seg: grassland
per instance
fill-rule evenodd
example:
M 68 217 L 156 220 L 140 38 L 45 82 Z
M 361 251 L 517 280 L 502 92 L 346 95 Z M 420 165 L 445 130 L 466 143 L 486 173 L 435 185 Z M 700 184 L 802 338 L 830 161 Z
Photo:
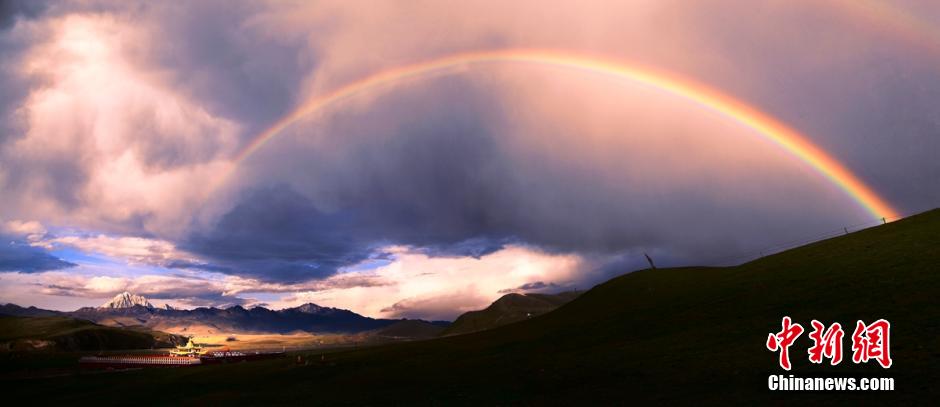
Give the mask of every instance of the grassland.
M 87 321 L 66 317 L 22 317 L 0 316 L 0 342 L 5 350 L 57 350 L 73 351 L 92 350 L 141 349 L 172 346 L 179 338 L 169 334 L 148 330 L 143 328 L 125 329 L 103 326 Z
M 274 351 L 306 349 L 326 347 L 345 346 L 351 346 L 366 342 L 369 338 L 365 335 L 327 334 L 322 335 L 307 333 L 297 333 L 293 334 L 248 334 L 226 335 L 197 335 L 192 338 L 196 343 L 208 345 L 210 348 L 227 347 L 233 350 L 255 350 Z
M 658 269 L 631 273 L 601 284 L 569 303 L 542 316 L 492 330 L 465 335 L 326 353 L 319 351 L 297 352 L 284 359 L 248 364 L 63 377 L 54 379 L 10 380 L 0 382 L 7 397 L 64 403 L 233 404 L 568 404 L 764 404 L 768 403 L 859 404 L 920 404 L 938 397 L 936 367 L 940 361 L 940 308 L 936 299 L 940 289 L 940 211 L 933 211 L 886 225 L 812 244 L 735 267 Z M 772 393 L 766 390 L 767 376 L 781 373 L 774 354 L 763 348 L 768 333 L 778 331 L 784 314 L 807 326 L 811 318 L 851 326 L 858 320 L 888 319 L 892 323 L 891 350 L 895 365 L 889 370 L 874 364 L 811 365 L 804 356 L 810 342 L 805 333 L 792 349 L 793 373 L 800 376 L 847 375 L 896 378 L 896 391 L 888 393 Z

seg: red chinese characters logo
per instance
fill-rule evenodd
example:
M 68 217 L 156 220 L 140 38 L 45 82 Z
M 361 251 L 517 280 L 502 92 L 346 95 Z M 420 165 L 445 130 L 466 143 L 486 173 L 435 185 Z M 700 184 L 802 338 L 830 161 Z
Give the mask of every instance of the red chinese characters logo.
M 808 351 L 810 362 L 819 364 L 822 363 L 824 357 L 830 358 L 830 364 L 835 365 L 839 364 L 843 358 L 842 347 L 842 339 L 844 335 L 844 331 L 839 323 L 833 323 L 828 330 L 824 331 L 825 325 L 818 320 L 812 320 L 813 331 L 808 335 L 813 342 L 813 346 Z
M 778 334 L 770 333 L 766 345 L 769 350 L 774 351 L 779 351 L 779 363 L 781 367 L 786 370 L 790 370 L 791 368 L 788 351 L 793 342 L 803 333 L 804 329 L 800 324 L 796 323 L 791 324 L 791 319 L 788 317 L 783 317 L 782 324 L 782 329 Z
M 890 354 L 890 323 L 882 318 L 870 324 L 865 324 L 862 320 L 857 321 L 856 327 L 852 335 L 852 359 L 855 364 L 866 363 L 874 358 L 883 368 L 890 368 L 893 363 Z M 827 328 L 824 323 L 814 319 L 811 323 L 812 329 L 808 336 L 812 341 L 812 345 L 807 352 L 811 363 L 821 364 L 825 358 L 829 358 L 831 366 L 838 365 L 843 359 L 842 341 L 845 334 L 840 323 L 833 323 Z M 798 323 L 792 322 L 790 317 L 785 316 L 782 320 L 782 328 L 780 332 L 769 334 L 766 345 L 767 349 L 779 353 L 779 364 L 782 369 L 790 370 L 789 349 L 804 331 L 803 327 Z
M 866 325 L 862 320 L 857 321 L 856 328 L 852 336 L 853 363 L 867 363 L 870 359 L 874 359 L 884 368 L 890 368 L 893 362 L 890 356 L 889 342 L 890 334 L 890 323 L 882 318 L 870 324 Z

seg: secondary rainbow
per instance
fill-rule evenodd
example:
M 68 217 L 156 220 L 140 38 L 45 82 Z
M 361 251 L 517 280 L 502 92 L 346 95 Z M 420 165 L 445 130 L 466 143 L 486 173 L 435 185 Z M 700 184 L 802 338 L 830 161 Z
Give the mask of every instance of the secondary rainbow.
M 940 51 L 940 29 L 933 23 L 923 17 L 923 13 L 919 15 L 894 1 L 864 0 L 840 0 L 836 1 L 812 3 L 814 7 L 821 6 L 835 6 L 838 12 L 845 12 L 857 19 L 866 23 L 865 29 L 873 28 L 879 29 L 890 35 L 894 35 L 931 53 L 935 58 Z
M 584 71 L 644 85 L 691 101 L 753 130 L 754 134 L 761 136 L 804 162 L 841 189 L 875 218 L 895 218 L 899 216 L 896 210 L 842 164 L 798 132 L 761 111 L 707 86 L 673 75 L 633 65 L 576 54 L 539 50 L 513 49 L 507 50 L 462 53 L 385 70 L 310 99 L 282 118 L 255 138 L 236 156 L 235 168 L 265 144 L 299 119 L 318 112 L 329 106 L 354 96 L 384 88 L 404 81 L 438 73 L 485 64 L 512 63 L 544 65 Z

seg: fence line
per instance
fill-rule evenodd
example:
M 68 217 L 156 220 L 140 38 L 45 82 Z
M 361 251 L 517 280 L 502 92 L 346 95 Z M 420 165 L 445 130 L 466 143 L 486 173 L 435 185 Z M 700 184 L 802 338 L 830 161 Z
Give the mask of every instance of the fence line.
M 849 234 L 873 227 L 879 226 L 905 218 L 907 215 L 885 217 L 877 220 L 847 225 L 839 229 L 835 229 L 802 238 L 776 244 L 756 251 L 752 251 L 746 254 L 737 255 L 733 257 L 728 257 L 723 260 L 712 262 L 712 266 L 733 266 L 798 247 L 828 239 Z

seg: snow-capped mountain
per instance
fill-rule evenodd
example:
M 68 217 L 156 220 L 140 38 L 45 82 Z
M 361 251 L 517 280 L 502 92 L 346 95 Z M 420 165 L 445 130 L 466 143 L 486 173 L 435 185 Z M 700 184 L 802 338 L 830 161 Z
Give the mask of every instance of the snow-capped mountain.
M 313 314 L 321 312 L 324 308 L 312 303 L 307 303 L 300 306 L 293 308 L 297 311 L 303 313 Z
M 129 293 L 130 292 L 124 292 L 119 294 L 98 308 L 120 309 L 127 308 L 131 308 L 139 305 L 148 308 L 154 308 L 145 297 Z
M 407 337 L 401 333 L 410 330 L 415 322 L 443 327 L 449 324 L 441 321 L 430 322 L 415 320 L 375 319 L 344 309 L 324 307 L 311 303 L 292 308 L 273 310 L 258 306 L 247 309 L 237 304 L 228 308 L 202 307 L 191 309 L 180 309 L 166 306 L 155 307 L 144 297 L 125 292 L 118 295 L 100 307 L 84 307 L 71 312 L 44 310 L 33 307 L 25 308 L 12 304 L 0 305 L 0 315 L 29 316 L 65 316 L 92 321 L 103 325 L 124 327 L 140 325 L 154 330 L 191 334 L 201 329 L 211 332 L 286 333 L 301 331 L 316 333 L 360 333 L 373 331 L 396 325 L 395 329 L 382 335 L 398 337 Z M 410 325 L 400 326 L 396 324 L 411 321 Z

